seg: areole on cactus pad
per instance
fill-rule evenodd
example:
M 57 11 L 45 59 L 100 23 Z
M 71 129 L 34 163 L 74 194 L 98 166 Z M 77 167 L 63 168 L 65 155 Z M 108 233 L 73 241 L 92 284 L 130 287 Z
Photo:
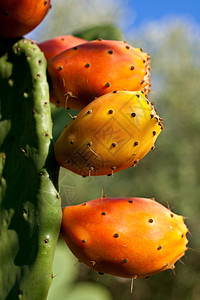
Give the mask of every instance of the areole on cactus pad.
M 97 97 L 115 90 L 128 90 L 133 91 L 140 90 L 145 93 L 149 93 L 150 56 L 146 53 L 142 52 L 142 49 L 132 47 L 126 43 L 121 41 L 105 40 L 99 39 L 97 40 L 88 42 L 65 51 L 48 61 L 48 72 L 51 84 L 51 101 L 58 105 L 74 109 L 81 109 Z
M 154 146 L 155 141 L 163 128 L 162 120 L 155 111 L 152 103 L 147 100 L 142 92 L 114 91 L 115 92 L 104 95 L 93 101 L 80 111 L 76 118 L 71 121 L 69 125 L 65 127 L 61 135 L 56 142 L 54 149 L 56 159 L 59 164 L 75 173 L 83 176 L 98 175 L 109 175 L 134 165 L 138 163 Z
M 159 203 L 152 199 L 126 197 L 128 198 L 105 198 L 96 199 L 79 205 L 64 207 L 63 212 L 61 234 L 70 249 L 79 260 L 101 274 L 105 273 L 121 277 L 134 278 L 143 278 L 168 269 L 173 269 L 175 262 L 181 258 L 185 253 L 188 241 L 186 235 L 188 231 L 182 216 L 176 215 Z

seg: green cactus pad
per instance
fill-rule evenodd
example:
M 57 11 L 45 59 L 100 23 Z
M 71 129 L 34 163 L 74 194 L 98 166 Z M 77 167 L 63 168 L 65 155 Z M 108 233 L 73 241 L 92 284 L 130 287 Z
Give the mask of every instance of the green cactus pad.
M 113 24 L 101 24 L 103 25 L 95 26 L 94 26 L 90 28 L 78 31 L 73 34 L 75 36 L 85 39 L 89 41 L 94 40 L 100 38 L 102 38 L 106 40 L 123 40 L 123 36 L 121 31 Z
M 45 300 L 52 280 L 52 265 L 55 248 L 59 233 L 61 218 L 61 208 L 59 196 L 57 190 L 57 182 L 58 168 L 53 157 L 52 144 L 52 126 L 49 102 L 49 90 L 46 75 L 46 61 L 42 53 L 34 43 L 25 39 L 13 42 L 9 41 L 0 43 L 0 300 L 24 299 L 29 300 Z

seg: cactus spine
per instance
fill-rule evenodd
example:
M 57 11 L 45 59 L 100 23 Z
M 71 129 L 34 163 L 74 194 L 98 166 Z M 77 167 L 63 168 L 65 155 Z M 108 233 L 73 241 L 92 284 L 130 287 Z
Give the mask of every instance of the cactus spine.
M 0 250 L 0 299 L 20 299 L 39 300 L 46 299 L 47 293 L 53 277 L 51 268 L 55 247 L 59 233 L 61 217 L 60 201 L 57 189 L 57 165 L 53 159 L 52 142 L 52 128 L 49 101 L 49 90 L 46 78 L 46 61 L 43 54 L 35 44 L 25 39 L 14 41 L 1 42 L 0 65 L 0 239 L 1 243 Z

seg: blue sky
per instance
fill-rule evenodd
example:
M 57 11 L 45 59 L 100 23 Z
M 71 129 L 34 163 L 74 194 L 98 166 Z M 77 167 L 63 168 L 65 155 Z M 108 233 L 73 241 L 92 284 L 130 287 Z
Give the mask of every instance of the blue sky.
M 126 37 L 132 31 L 136 31 L 143 26 L 152 21 L 161 21 L 164 19 L 172 17 L 175 18 L 183 18 L 185 19 L 193 24 L 198 24 L 198 31 L 200 31 L 200 0 L 164 0 L 166 1 L 158 0 L 119 0 L 123 12 L 123 17 L 121 21 L 120 20 L 116 20 L 119 26 L 123 31 Z M 44 28 L 48 33 L 48 24 L 51 20 L 51 11 L 37 29 L 29 34 L 28 37 L 32 38 L 37 40 L 38 32 L 39 30 Z M 79 6 L 76 10 L 75 20 L 79 20 L 79 14 L 81 13 L 85 15 L 85 18 L 90 18 L 90 15 Z M 102 8 L 104 9 L 104 4 L 109 6 L 110 0 L 97 0 L 95 1 L 101 3 Z M 58 2 L 63 1 L 63 7 L 66 0 L 51 0 L 54 8 Z M 81 3 L 88 2 L 93 0 L 82 0 Z M 60 34 L 59 27 L 57 36 Z M 63 15 L 66 13 L 63 9 Z M 116 4 L 119 1 L 115 0 Z M 76 0 L 75 3 L 79 1 L 80 0 Z M 80 22 L 76 23 L 79 24 Z
M 171 0 L 159 1 L 153 0 L 145 1 L 128 0 L 127 3 L 129 7 L 134 14 L 134 23 L 130 25 L 136 27 L 141 25 L 145 23 L 144 22 L 162 19 L 167 16 L 178 16 L 187 18 L 199 24 L 200 26 L 200 0 Z
M 174 0 L 158 1 L 154 0 L 144 1 L 129 0 L 127 3 L 131 10 L 135 11 L 135 15 L 134 26 L 140 25 L 146 21 L 159 20 L 166 16 L 176 16 L 176 15 L 188 18 L 192 20 L 192 19 L 200 25 L 200 0 Z

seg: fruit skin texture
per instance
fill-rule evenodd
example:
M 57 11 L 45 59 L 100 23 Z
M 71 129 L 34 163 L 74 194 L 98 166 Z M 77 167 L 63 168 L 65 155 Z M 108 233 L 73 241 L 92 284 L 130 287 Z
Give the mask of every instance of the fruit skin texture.
M 5 38 L 12 38 L 19 37 L 28 33 L 34 29 L 44 18 L 49 11 L 50 7 L 51 0 L 8 0 L 0 0 L 0 37 Z
M 188 241 L 186 237 L 187 228 L 183 221 L 183 217 L 175 214 L 154 200 L 145 198 L 133 198 L 129 197 L 123 198 L 108 198 L 104 198 L 96 199 L 79 205 L 64 207 L 63 212 L 61 234 L 70 249 L 79 260 L 98 272 L 105 273 L 121 277 L 141 278 L 149 276 L 165 270 L 174 268 L 174 263 L 184 255 Z
M 110 93 L 102 96 L 93 101 L 80 111 L 76 118 L 65 128 L 55 144 L 54 151 L 57 162 L 63 167 L 67 168 L 75 173 L 83 176 L 96 175 L 109 175 L 134 165 L 151 150 L 155 142 L 163 127 L 162 122 L 150 102 L 146 99 L 144 94 L 141 92 L 120 91 L 116 93 Z
M 62 36 L 59 36 L 49 40 L 39 43 L 37 44 L 44 53 L 46 59 L 48 60 L 54 57 L 64 51 L 71 48 L 84 43 L 86 42 L 86 40 L 70 35 L 66 35 Z
M 97 97 L 115 90 L 127 90 L 132 91 L 141 90 L 145 93 L 149 93 L 150 56 L 142 51 L 141 49 L 132 47 L 126 43 L 121 41 L 105 40 L 100 39 L 88 42 L 77 47 L 65 51 L 48 61 L 48 72 L 51 84 L 51 101 L 58 105 L 79 110 L 81 109 Z

